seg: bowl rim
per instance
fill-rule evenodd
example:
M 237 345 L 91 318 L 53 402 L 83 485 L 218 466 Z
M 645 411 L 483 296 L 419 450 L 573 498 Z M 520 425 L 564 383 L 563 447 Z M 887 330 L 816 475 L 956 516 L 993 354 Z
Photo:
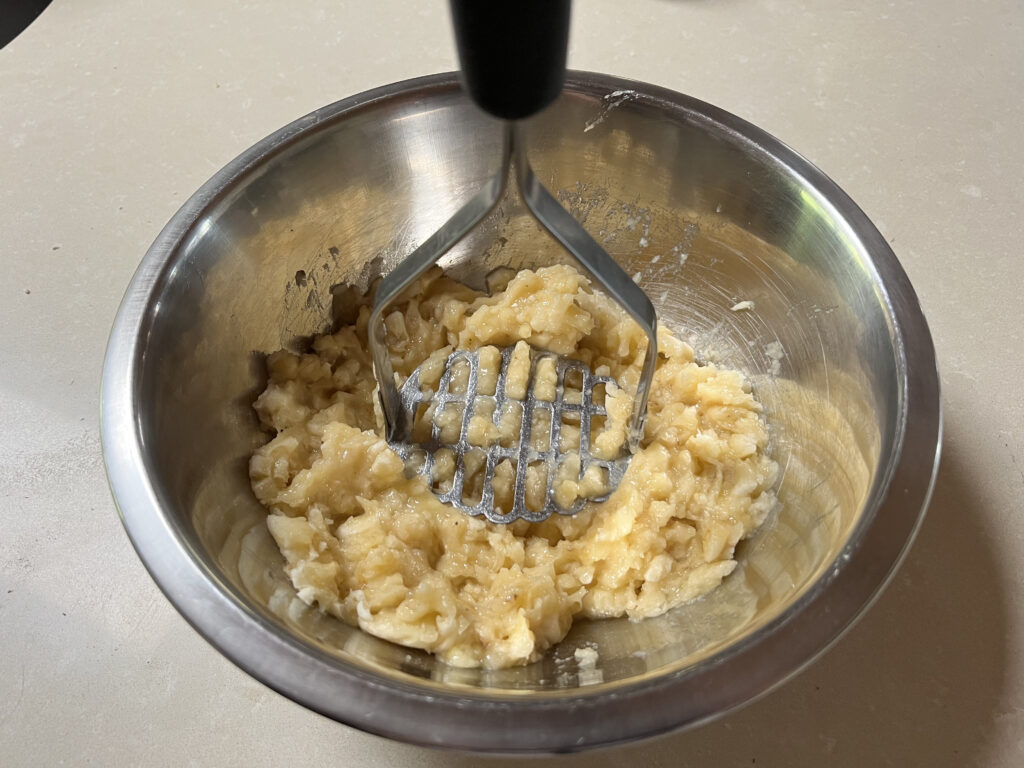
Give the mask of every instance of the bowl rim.
M 942 429 L 939 381 L 932 339 L 914 290 L 891 248 L 861 209 L 823 172 L 779 140 L 741 118 L 699 100 L 661 87 L 598 73 L 570 71 L 565 90 L 599 100 L 616 91 L 630 91 L 636 101 L 708 123 L 779 161 L 813 187 L 855 234 L 871 258 L 892 321 L 902 387 L 900 426 L 891 473 L 876 483 L 873 508 L 865 509 L 838 556 L 783 613 L 746 637 L 688 669 L 607 689 L 576 689 L 564 695 L 534 697 L 458 687 L 448 690 L 385 678 L 331 656 L 287 634 L 242 603 L 222 580 L 199 560 L 173 524 L 149 478 L 136 415 L 138 392 L 137 364 L 144 349 L 144 326 L 166 270 L 194 225 L 243 177 L 295 142 L 336 121 L 380 102 L 459 89 L 458 73 L 450 72 L 402 81 L 363 92 L 321 108 L 277 130 L 229 162 L 182 205 L 148 249 L 126 291 L 113 324 L 104 361 L 101 389 L 101 438 L 109 486 L 128 536 L 154 581 L 193 628 L 234 663 L 271 688 L 316 712 L 368 732 L 420 745 L 507 754 L 567 752 L 631 741 L 704 723 L 773 690 L 818 658 L 863 614 L 887 584 L 907 552 L 923 520 L 938 469 Z

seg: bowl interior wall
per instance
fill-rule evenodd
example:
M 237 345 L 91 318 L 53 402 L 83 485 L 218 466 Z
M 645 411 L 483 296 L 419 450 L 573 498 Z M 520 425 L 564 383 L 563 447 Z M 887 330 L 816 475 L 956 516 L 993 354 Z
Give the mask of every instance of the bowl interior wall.
M 818 191 L 761 149 L 698 114 L 643 99 L 626 99 L 613 108 L 586 91 L 571 91 L 531 125 L 531 155 L 539 177 L 647 290 L 665 323 L 706 358 L 740 369 L 750 377 L 771 424 L 774 456 L 784 469 L 778 514 L 740 549 L 740 567 L 712 595 L 653 620 L 582 622 L 543 661 L 525 668 L 492 672 L 450 669 L 428 655 L 388 644 L 307 608 L 293 593 L 248 482 L 246 461 L 265 439 L 250 406 L 264 384 L 263 355 L 283 347 L 300 348 L 312 334 L 327 330 L 343 304 L 330 288 L 347 282 L 365 289 L 453 213 L 497 165 L 499 130 L 449 86 L 418 100 L 400 96 L 327 121 L 248 171 L 229 195 L 214 201 L 175 254 L 147 312 L 138 398 L 142 439 L 152 446 L 150 477 L 187 541 L 218 582 L 270 621 L 340 659 L 407 681 L 506 689 L 572 690 L 581 686 L 607 686 L 689 666 L 762 628 L 829 571 L 878 490 L 893 456 L 900 395 L 890 315 L 866 250 Z M 559 253 L 511 195 L 479 230 L 445 259 L 445 267 L 477 286 L 493 267 L 542 265 Z M 599 643 L 599 672 L 581 672 L 565 662 L 583 642 Z M 753 310 L 731 310 L 740 301 L 753 301 Z

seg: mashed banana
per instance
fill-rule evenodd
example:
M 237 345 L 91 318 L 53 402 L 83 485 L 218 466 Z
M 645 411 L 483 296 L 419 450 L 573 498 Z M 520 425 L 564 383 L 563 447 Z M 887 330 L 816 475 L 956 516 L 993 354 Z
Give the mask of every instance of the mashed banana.
M 384 441 L 367 341 L 368 305 L 360 308 L 356 323 L 315 339 L 310 354 L 276 353 L 268 357 L 269 384 L 255 404 L 260 420 L 277 435 L 251 457 L 250 474 L 255 495 L 270 511 L 267 524 L 285 559 L 286 569 L 302 600 L 386 640 L 431 651 L 453 666 L 498 668 L 528 663 L 566 635 L 574 617 L 651 617 L 707 593 L 735 568 L 734 546 L 759 526 L 775 502 L 776 465 L 766 454 L 767 430 L 758 405 L 741 374 L 695 363 L 691 348 L 659 328 L 659 358 L 650 399 L 645 439 L 619 487 L 605 503 L 590 504 L 574 517 L 554 516 L 541 523 L 490 524 L 439 503 L 423 477 L 406 478 L 402 462 Z M 610 374 L 622 387 L 605 395 L 609 414 L 602 438 L 613 448 L 621 442 L 646 343 L 643 332 L 608 298 L 590 292 L 586 278 L 567 266 L 519 272 L 503 289 L 482 295 L 433 271 L 386 319 L 387 339 L 396 372 L 402 380 L 421 364 L 438 371 L 453 348 L 510 347 L 520 341 L 586 362 L 598 374 Z

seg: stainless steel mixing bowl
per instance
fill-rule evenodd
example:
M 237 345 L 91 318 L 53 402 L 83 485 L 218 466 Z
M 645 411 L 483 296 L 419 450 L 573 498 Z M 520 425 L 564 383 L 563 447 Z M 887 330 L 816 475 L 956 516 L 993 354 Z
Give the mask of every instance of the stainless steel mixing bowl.
M 531 155 L 540 178 L 650 293 L 664 321 L 705 355 L 747 372 L 767 410 L 775 456 L 783 468 L 777 514 L 739 550 L 740 567 L 708 597 L 651 620 L 582 622 L 540 662 L 523 668 L 491 672 L 448 668 L 427 655 L 383 642 L 305 607 L 292 591 L 247 480 L 247 458 L 264 440 L 250 406 L 264 382 L 262 356 L 283 346 L 297 347 L 351 307 L 341 283 L 365 288 L 430 233 L 479 187 L 497 161 L 499 128 L 469 104 L 451 73 L 401 83 L 342 100 L 279 130 L 237 158 L 200 189 L 169 222 L 141 263 L 114 323 L 103 374 L 103 444 L 110 482 L 127 531 L 152 576 L 183 615 L 221 652 L 267 685 L 323 714 L 368 731 L 411 742 L 501 752 L 564 751 L 630 740 L 700 723 L 774 687 L 822 652 L 868 605 L 895 569 L 921 520 L 934 477 L 940 440 L 938 384 L 932 342 L 913 290 L 886 242 L 854 203 L 815 167 L 764 132 L 725 112 L 674 92 L 600 75 L 574 73 L 561 100 L 530 124 Z M 531 265 L 547 244 L 516 200 L 510 200 L 444 265 L 473 284 L 499 264 Z M 597 668 L 578 665 L 572 651 L 584 644 L 597 645 Z

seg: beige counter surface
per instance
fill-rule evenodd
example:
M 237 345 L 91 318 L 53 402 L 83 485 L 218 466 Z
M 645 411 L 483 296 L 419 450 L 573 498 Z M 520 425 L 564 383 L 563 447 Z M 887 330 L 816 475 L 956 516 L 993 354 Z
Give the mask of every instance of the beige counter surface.
M 161 595 L 127 542 L 106 486 L 98 439 L 98 385 L 107 333 L 123 291 L 146 248 L 179 205 L 221 166 L 264 135 L 313 109 L 367 88 L 456 66 L 444 0 L 247 2 L 56 0 L 31 27 L 0 52 L 0 539 L 0 765 L 472 766 L 484 761 L 391 743 L 338 725 L 291 703 L 241 672 L 197 635 Z M 819 0 L 577 0 L 570 65 L 657 83 L 712 102 L 771 131 L 824 169 L 866 210 L 892 244 L 918 291 L 934 335 L 941 367 L 946 423 L 943 464 L 928 519 L 904 567 L 870 613 L 824 658 L 783 688 L 703 729 L 642 745 L 575 757 L 530 761 L 531 766 L 1024 766 L 1024 446 L 1021 213 L 1024 208 L 1024 7 L 1017 0 L 904 2 Z

